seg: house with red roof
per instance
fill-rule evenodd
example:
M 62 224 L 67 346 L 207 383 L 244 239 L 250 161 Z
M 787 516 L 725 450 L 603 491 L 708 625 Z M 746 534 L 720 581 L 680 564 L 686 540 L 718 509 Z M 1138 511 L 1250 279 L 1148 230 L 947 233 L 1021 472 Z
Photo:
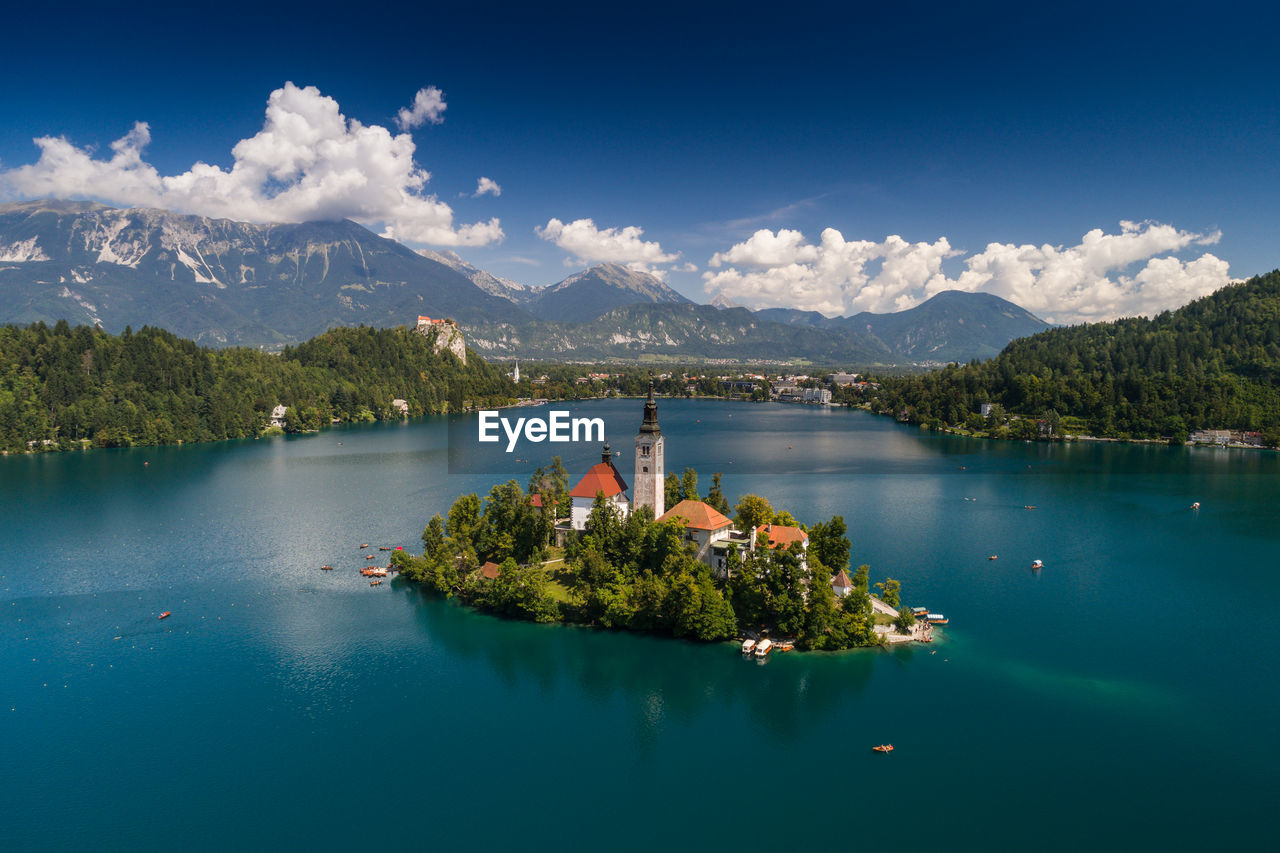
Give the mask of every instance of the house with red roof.
M 755 551 L 765 540 L 771 550 L 788 549 L 794 544 L 799 543 L 802 549 L 801 564 L 808 565 L 805 557 L 809 544 L 809 537 L 803 529 L 797 526 L 767 524 L 756 527 L 751 538 L 751 551 Z
M 729 547 L 746 547 L 745 539 L 732 527 L 732 521 L 713 507 L 701 501 L 682 500 L 656 520 L 663 522 L 674 520 L 683 523 L 685 540 L 694 543 L 697 558 L 722 576 L 727 572 L 727 556 Z
M 853 585 L 850 577 L 844 568 L 831 579 L 831 585 L 834 592 L 837 596 L 842 598 L 847 596 L 853 589 Z
M 614 465 L 611 447 L 606 443 L 602 452 L 602 461 L 593 466 L 587 473 L 570 491 L 571 506 L 570 525 L 573 530 L 581 531 L 585 529 L 597 495 L 601 494 L 615 509 L 621 518 L 625 518 L 630 512 L 630 503 L 627 493 L 628 486 Z

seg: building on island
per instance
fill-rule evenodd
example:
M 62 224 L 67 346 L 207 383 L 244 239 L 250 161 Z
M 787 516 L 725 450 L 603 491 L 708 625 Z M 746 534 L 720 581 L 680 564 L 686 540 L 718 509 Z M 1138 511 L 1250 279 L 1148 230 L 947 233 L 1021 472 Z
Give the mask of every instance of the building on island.
M 657 407 L 653 395 L 653 386 L 650 382 L 644 409 L 644 417 L 635 441 L 635 507 L 647 506 L 652 509 L 655 519 L 663 515 L 665 498 L 664 441 L 657 418 Z
M 847 596 L 853 589 L 853 585 L 846 569 L 842 569 L 832 579 L 831 583 L 833 591 L 838 597 L 843 598 Z
M 400 398 L 396 398 L 391 401 L 391 406 L 397 413 L 403 417 L 407 417 L 409 414 L 409 405 L 407 401 Z
M 626 494 L 628 487 L 613 463 L 611 448 L 607 443 L 602 450 L 602 461 L 593 466 L 583 478 L 570 491 L 571 504 L 570 525 L 571 529 L 581 531 L 585 529 L 597 495 L 601 493 L 623 519 L 630 513 L 630 502 Z
M 277 404 L 273 409 L 270 416 L 269 426 L 277 428 L 284 428 L 286 424 L 285 418 L 286 416 L 286 407 L 281 404 Z
M 675 520 L 682 521 L 685 529 L 684 538 L 695 545 L 695 557 L 722 576 L 727 572 L 727 556 L 729 548 L 742 546 L 746 544 L 740 534 L 733 529 L 731 520 L 714 508 L 702 501 L 683 500 L 661 516 L 658 520 L 663 522 Z
M 614 465 L 609 445 L 605 444 L 601 462 L 593 466 L 570 492 L 571 504 L 569 519 L 557 523 L 555 530 L 557 544 L 563 545 L 571 531 L 585 531 L 597 495 L 603 495 L 623 518 L 639 507 L 649 507 L 658 521 L 678 521 L 684 525 L 684 540 L 693 544 L 696 558 L 722 577 L 727 576 L 729 551 L 736 548 L 740 553 L 754 548 L 753 539 L 735 529 L 729 518 L 705 502 L 685 499 L 669 509 L 665 509 L 665 445 L 658 421 L 657 408 L 651 383 L 644 407 L 643 421 L 635 440 L 634 500 L 628 501 L 627 486 Z M 807 550 L 808 537 L 800 528 L 781 525 L 769 525 L 759 529 L 772 547 L 788 547 L 795 541 Z M 530 499 L 534 506 L 542 506 L 542 495 L 536 493 Z
M 802 551 L 801 558 L 802 565 L 807 565 L 806 555 L 809 544 L 809 537 L 803 529 L 797 526 L 773 524 L 768 524 L 755 527 L 750 543 L 750 549 L 754 552 L 762 539 L 766 541 L 770 549 L 789 549 L 794 543 L 799 543 Z
M 479 571 L 482 576 L 487 579 L 492 580 L 496 579 L 499 575 L 501 571 L 500 565 L 492 561 L 487 561 L 480 567 Z

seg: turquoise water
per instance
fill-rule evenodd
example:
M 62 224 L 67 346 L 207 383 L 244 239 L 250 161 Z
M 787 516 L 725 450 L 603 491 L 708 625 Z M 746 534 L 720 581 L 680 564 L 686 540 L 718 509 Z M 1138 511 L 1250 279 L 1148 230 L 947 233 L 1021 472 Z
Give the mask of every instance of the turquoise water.
M 372 588 L 358 575 L 360 542 L 414 547 L 425 520 L 463 490 L 486 490 L 493 477 L 448 476 L 443 420 L 337 429 L 313 436 L 195 446 L 0 459 L 0 850 L 132 850 L 175 842 L 191 850 L 406 847 L 693 849 L 944 845 L 949 849 L 1217 849 L 1268 838 L 1280 743 L 1276 725 L 1280 458 L 1268 453 L 1095 444 L 1063 446 L 972 441 L 920 432 L 864 413 L 793 406 L 662 401 L 669 470 L 724 471 L 727 493 L 760 492 L 806 521 L 845 515 L 856 561 L 904 581 L 905 598 L 951 617 L 934 648 L 776 656 L 761 666 L 728 647 L 497 620 L 424 597 L 398 582 Z M 586 403 L 576 409 L 639 422 L 637 401 Z M 593 446 L 569 455 L 572 474 L 599 458 Z M 630 467 L 629 435 L 618 437 L 622 469 Z M 883 741 L 898 747 L 887 757 L 868 750 Z

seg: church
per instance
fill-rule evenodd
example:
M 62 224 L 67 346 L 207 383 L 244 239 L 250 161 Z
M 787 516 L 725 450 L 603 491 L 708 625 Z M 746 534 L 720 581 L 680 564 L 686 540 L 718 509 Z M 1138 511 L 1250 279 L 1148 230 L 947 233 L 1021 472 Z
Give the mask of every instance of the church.
M 656 404 L 651 383 L 645 404 L 642 424 L 635 440 L 634 507 L 648 506 L 652 508 L 655 519 L 663 514 L 665 493 L 664 445 L 658 421 Z M 613 505 L 620 516 L 625 517 L 634 508 L 627 496 L 628 487 L 614 463 L 611 448 L 607 443 L 602 452 L 601 462 L 593 466 L 570 492 L 571 506 L 569 529 L 584 531 L 597 494 L 601 494 Z
M 679 520 L 684 526 L 684 538 L 691 544 L 696 557 L 723 578 L 728 575 L 728 550 L 753 551 L 758 547 L 787 548 L 797 542 L 805 553 L 808 548 L 808 536 L 802 528 L 775 524 L 761 525 L 747 534 L 734 529 L 731 519 L 703 501 L 683 500 L 668 510 L 665 506 L 665 488 L 664 441 L 658 421 L 657 407 L 651 382 L 641 425 L 635 440 L 634 483 L 634 503 L 627 497 L 628 485 L 614 464 L 612 451 L 608 443 L 604 446 L 601 458 L 570 491 L 571 507 L 569 520 L 556 526 L 557 545 L 563 545 L 570 531 L 582 531 L 586 529 L 597 495 L 602 495 L 623 519 L 634 509 L 647 506 L 652 509 L 654 518 L 659 521 Z

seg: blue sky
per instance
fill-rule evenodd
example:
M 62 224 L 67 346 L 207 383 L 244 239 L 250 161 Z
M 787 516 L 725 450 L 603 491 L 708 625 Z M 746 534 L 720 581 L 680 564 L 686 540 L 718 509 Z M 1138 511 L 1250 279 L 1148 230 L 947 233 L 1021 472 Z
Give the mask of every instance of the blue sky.
M 335 102 L 346 119 L 411 135 L 413 161 L 431 180 L 406 192 L 435 201 L 391 208 L 364 202 L 362 221 L 417 246 L 448 244 L 468 261 L 520 282 L 546 284 L 591 261 L 616 260 L 653 270 L 698 302 L 719 289 L 729 301 L 756 306 L 791 304 L 836 313 L 906 307 L 947 286 L 992 290 L 1056 320 L 1091 319 L 1170 308 L 1225 281 L 1280 267 L 1277 68 L 1271 42 L 1277 15 L 1263 7 L 994 4 L 618 4 L 492 5 L 473 11 L 427 4 L 384 11 L 353 4 L 225 4 L 203 8 L 75 6 L 7 11 L 10 38 L 0 56 L 0 192 L 9 198 L 92 185 L 91 196 L 125 205 L 146 202 L 150 190 L 105 174 L 88 183 L 62 161 L 40 163 L 35 137 L 58 137 L 102 163 L 136 122 L 147 122 L 150 136 L 137 155 L 161 179 L 185 174 L 199 161 L 230 172 L 235 145 L 262 132 L 268 97 L 289 82 Z M 297 175 L 261 187 L 262 200 L 240 205 L 187 189 L 157 197 L 201 213 L 263 219 L 345 210 L 333 196 L 291 204 L 269 198 Z M 439 87 L 446 109 L 402 132 L 396 116 L 425 87 Z M 502 193 L 474 196 L 480 176 L 496 181 Z

